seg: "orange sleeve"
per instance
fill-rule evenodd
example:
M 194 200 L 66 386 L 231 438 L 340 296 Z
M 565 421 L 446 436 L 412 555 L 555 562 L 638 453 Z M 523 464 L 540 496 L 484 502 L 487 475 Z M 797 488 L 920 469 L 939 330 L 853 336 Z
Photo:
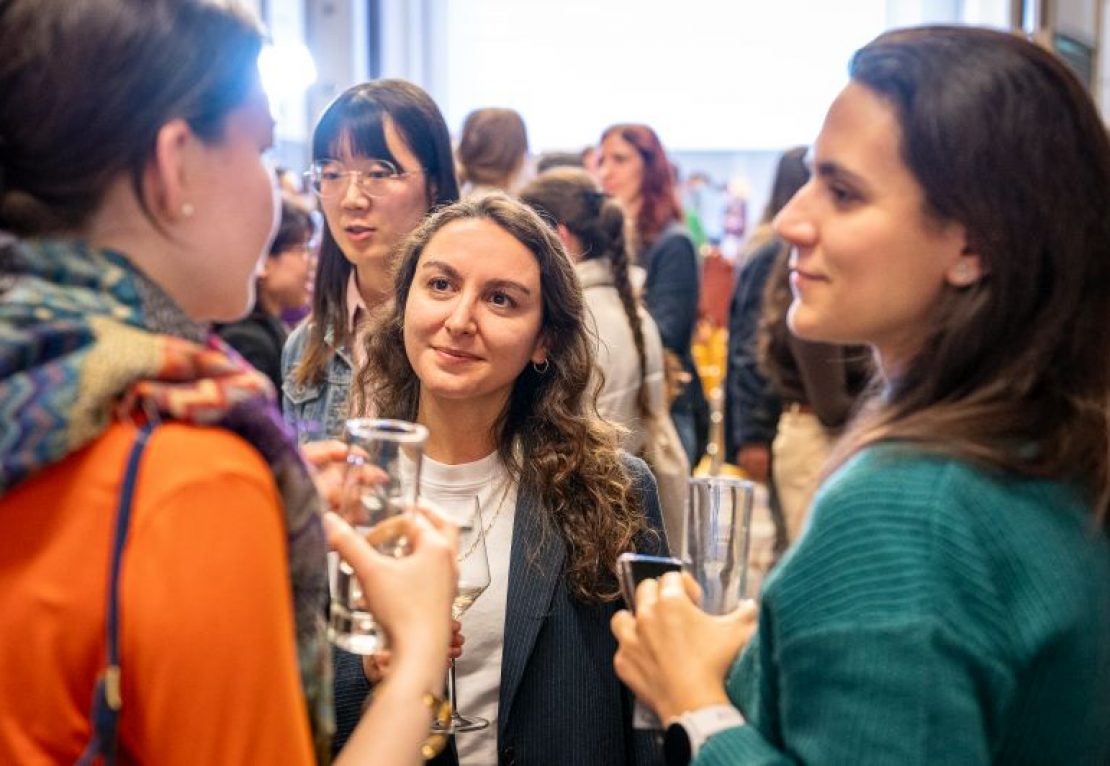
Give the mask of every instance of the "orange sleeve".
M 285 531 L 275 484 L 264 461 L 246 442 L 224 431 L 168 426 L 157 430 L 143 458 L 130 537 L 123 564 L 123 633 L 121 657 L 124 707 L 121 720 L 123 744 L 139 761 L 170 766 L 178 764 L 313 763 L 307 714 L 297 666 Z

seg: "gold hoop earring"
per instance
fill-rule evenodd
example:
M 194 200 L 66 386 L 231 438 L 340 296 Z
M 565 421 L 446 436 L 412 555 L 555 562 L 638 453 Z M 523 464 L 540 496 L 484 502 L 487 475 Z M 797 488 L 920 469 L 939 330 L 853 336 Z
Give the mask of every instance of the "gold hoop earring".
M 542 362 L 538 363 L 534 361 L 532 363 L 533 370 L 538 374 L 541 375 L 545 374 L 548 370 L 550 366 L 549 360 L 545 358 Z

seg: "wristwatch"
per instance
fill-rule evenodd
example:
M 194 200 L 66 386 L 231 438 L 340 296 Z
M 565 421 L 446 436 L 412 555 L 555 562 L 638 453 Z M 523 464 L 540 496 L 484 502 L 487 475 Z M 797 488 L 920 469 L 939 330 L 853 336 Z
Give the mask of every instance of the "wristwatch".
M 673 719 L 665 731 L 663 742 L 664 757 L 667 766 L 686 766 L 711 736 L 725 729 L 745 724 L 745 719 L 738 709 L 730 705 L 723 704 L 709 706 L 686 712 Z

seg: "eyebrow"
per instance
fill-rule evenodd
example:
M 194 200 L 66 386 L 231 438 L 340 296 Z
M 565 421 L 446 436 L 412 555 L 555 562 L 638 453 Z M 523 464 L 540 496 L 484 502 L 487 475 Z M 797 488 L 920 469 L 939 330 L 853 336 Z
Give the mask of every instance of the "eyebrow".
M 813 170 L 814 174 L 823 178 L 829 178 L 840 179 L 862 188 L 868 188 L 866 180 L 857 174 L 845 168 L 841 165 L 833 161 L 823 161 L 813 164 Z
M 507 279 L 495 279 L 486 284 L 486 288 L 505 289 L 516 290 L 527 296 L 531 296 L 532 293 L 530 289 L 521 283 Z M 460 279 L 461 275 L 455 268 L 445 262 L 437 260 L 430 260 L 421 265 L 421 270 L 434 269 L 439 270 L 445 273 L 450 277 L 454 279 Z

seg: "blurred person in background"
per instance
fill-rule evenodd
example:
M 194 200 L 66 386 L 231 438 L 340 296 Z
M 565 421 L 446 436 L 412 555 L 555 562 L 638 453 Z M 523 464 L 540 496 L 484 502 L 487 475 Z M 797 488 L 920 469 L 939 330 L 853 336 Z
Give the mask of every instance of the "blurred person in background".
M 1110 321 L 1110 140 L 1086 89 L 1063 60 L 1017 35 L 971 27 L 921 27 L 884 33 L 853 56 L 848 84 L 831 105 L 813 150 L 814 175 L 774 220 L 777 233 L 793 247 L 790 329 L 810 342 L 866 343 L 874 349 L 881 384 L 837 444 L 804 532 L 763 588 L 757 628 L 751 608 L 719 619 L 697 610 L 695 588 L 675 574 L 639 586 L 636 617 L 622 611 L 613 621 L 621 646 L 615 661 L 618 672 L 667 722 L 667 756 L 672 763 L 859 764 L 1096 764 L 1110 761 L 1110 429 L 1110 360 L 1096 339 Z
M 536 173 L 541 174 L 549 170 L 560 167 L 568 167 L 585 169 L 581 152 L 552 151 L 543 153 L 537 158 L 536 165 Z
M 307 305 L 311 296 L 312 222 L 308 212 L 289 199 L 283 198 L 281 204 L 281 220 L 267 257 L 259 263 L 255 287 L 256 295 L 255 304 L 247 316 L 235 322 L 216 325 L 218 334 L 256 369 L 263 373 L 273 382 L 276 392 L 280 392 L 282 383 L 281 354 L 288 332 L 282 317 L 285 312 L 299 309 Z
M 758 365 L 757 333 L 767 282 L 778 255 L 789 250 L 789 246 L 773 232 L 772 223 L 775 216 L 809 179 L 809 172 L 805 164 L 806 146 L 789 149 L 779 158 L 768 204 L 748 246 L 748 254 L 741 259 L 744 264 L 737 280 L 729 311 L 728 355 L 726 379 L 725 425 L 726 452 L 751 480 L 767 483 L 771 475 L 771 450 L 782 402 Z
M 787 317 L 793 298 L 790 281 L 791 246 L 781 243 L 765 287 L 756 339 L 758 365 L 782 406 L 772 444 L 771 471 L 772 481 L 784 524 L 787 546 L 797 540 L 807 517 L 807 512 L 836 439 L 851 415 L 857 400 L 872 374 L 871 352 L 866 346 L 815 342 L 798 337 L 789 329 Z
M 573 263 L 583 291 L 596 364 L 594 387 L 600 386 L 597 397 L 597 412 L 605 419 L 625 429 L 622 448 L 647 460 L 658 483 L 668 539 L 675 545 L 682 538 L 682 521 L 689 467 L 676 432 L 667 412 L 662 343 L 654 322 L 641 304 L 632 285 L 631 268 L 624 242 L 624 216 L 618 203 L 600 191 L 592 177 L 582 168 L 557 168 L 539 176 L 521 190 L 521 200 L 554 223 L 557 233 Z
M 513 193 L 525 182 L 528 171 L 528 138 L 525 124 L 520 114 L 513 109 L 489 107 L 472 111 L 465 119 L 456 153 L 462 196 L 468 199 L 495 191 Z
M 332 726 L 329 648 L 322 628 L 327 596 L 325 531 L 362 581 L 372 608 L 391 636 L 394 665 L 339 763 L 417 764 L 442 686 L 442 659 L 450 634 L 448 611 L 456 579 L 453 529 L 430 516 L 405 521 L 415 551 L 399 561 L 379 555 L 335 516 L 325 518 L 308 469 L 277 413 L 272 387 L 207 330 L 210 322 L 237 320 L 251 305 L 256 264 L 265 256 L 276 224 L 275 181 L 263 157 L 273 142 L 273 123 L 256 67 L 263 36 L 253 17 L 231 5 L 201 0 L 78 0 L 61 4 L 12 0 L 0 9 L 0 230 L 0 264 L 0 408 L 5 425 L 0 447 L 0 611 L 0 762 L 13 764 L 112 761 L 166 764 L 327 762 Z
M 779 394 L 760 367 L 757 338 L 760 318 L 769 277 L 778 259 L 788 254 L 789 246 L 773 232 L 772 221 L 789 200 L 810 179 L 805 160 L 807 147 L 799 146 L 788 150 L 779 157 L 769 199 L 759 223 L 739 260 L 742 265 L 729 306 L 723 427 L 725 452 L 748 478 L 767 485 L 770 514 L 775 527 L 774 560 L 786 549 L 790 536 L 774 482 L 771 450 L 777 430 L 782 404 Z
M 699 264 L 693 242 L 683 224 L 683 214 L 676 191 L 671 165 L 655 132 L 645 124 L 617 124 L 603 131 L 598 158 L 598 173 L 603 189 L 619 201 L 627 219 L 627 245 L 646 274 L 643 290 L 645 305 L 658 327 L 665 348 L 675 357 L 681 380 L 671 408 L 671 414 L 691 466 L 696 466 L 708 443 L 709 427 L 709 409 L 691 351 L 699 300 Z

